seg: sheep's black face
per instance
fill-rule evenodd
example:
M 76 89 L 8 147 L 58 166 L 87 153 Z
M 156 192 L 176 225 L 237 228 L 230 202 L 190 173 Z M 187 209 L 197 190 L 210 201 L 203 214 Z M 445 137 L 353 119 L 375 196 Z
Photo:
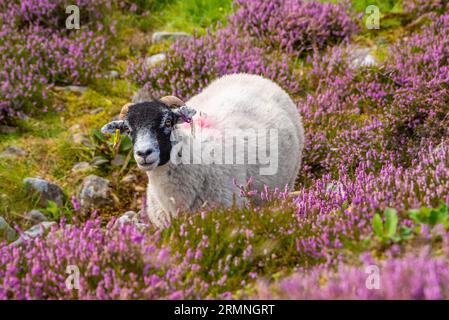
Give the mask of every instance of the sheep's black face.
M 110 122 L 102 128 L 102 133 L 114 133 L 117 128 L 123 133 L 127 133 L 131 138 L 134 146 L 134 157 L 139 167 L 145 171 L 149 171 L 157 167 L 165 164 L 170 160 L 170 156 L 172 145 L 170 140 L 173 127 L 176 124 L 185 121 L 186 115 L 191 117 L 196 112 L 192 109 L 187 107 L 172 109 L 160 101 L 151 101 L 139 103 L 129 106 L 125 119 Z

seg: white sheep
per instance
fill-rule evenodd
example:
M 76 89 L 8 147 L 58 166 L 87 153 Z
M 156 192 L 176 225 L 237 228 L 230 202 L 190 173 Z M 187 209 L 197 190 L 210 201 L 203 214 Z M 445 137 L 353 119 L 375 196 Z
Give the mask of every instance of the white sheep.
M 234 181 L 243 185 L 251 176 L 254 188 L 261 189 L 266 185 L 270 188 L 287 186 L 293 187 L 299 171 L 304 143 L 304 133 L 301 117 L 295 105 L 286 92 L 273 82 L 257 75 L 241 74 L 233 74 L 224 76 L 214 81 L 200 93 L 185 103 L 175 97 L 165 97 L 159 100 L 152 100 L 144 95 L 138 95 L 131 104 L 124 106 L 121 113 L 121 120 L 113 121 L 103 127 L 102 132 L 113 133 L 117 129 L 130 135 L 134 145 L 134 157 L 139 167 L 146 172 L 149 180 L 147 192 L 147 213 L 152 223 L 159 227 L 164 227 L 181 211 L 195 211 L 207 206 L 221 205 L 230 206 L 236 201 L 241 204 Z

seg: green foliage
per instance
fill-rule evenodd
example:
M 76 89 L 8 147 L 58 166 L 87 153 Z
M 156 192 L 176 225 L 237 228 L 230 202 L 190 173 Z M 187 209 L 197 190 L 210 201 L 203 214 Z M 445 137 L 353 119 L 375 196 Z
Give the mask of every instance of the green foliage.
M 417 209 L 409 210 L 409 216 L 416 224 L 421 225 L 423 224 L 432 227 L 436 225 L 440 224 L 444 225 L 446 229 L 449 229 L 449 216 L 448 207 L 446 204 L 442 204 L 439 208 L 432 208 L 424 207 Z
M 114 135 L 107 137 L 101 133 L 99 129 L 93 129 L 89 141 L 84 142 L 85 147 L 84 151 L 91 157 L 91 163 L 106 173 L 110 172 L 115 167 L 121 167 L 120 171 L 124 171 L 134 161 L 132 157 L 132 140 L 126 135 L 122 135 L 118 132 Z
M 391 241 L 396 242 L 402 239 L 397 233 L 398 225 L 398 218 L 397 211 L 391 208 L 387 208 L 384 212 L 385 221 L 383 222 L 381 217 L 379 214 L 375 214 L 372 220 L 373 231 L 375 236 L 383 242 L 387 242 Z
M 167 6 L 161 13 L 159 19 L 160 24 L 164 25 L 163 29 L 175 31 L 184 31 L 190 33 L 197 31 L 204 33 L 205 29 L 219 22 L 223 23 L 227 22 L 225 18 L 232 12 L 232 0 L 178 0 Z

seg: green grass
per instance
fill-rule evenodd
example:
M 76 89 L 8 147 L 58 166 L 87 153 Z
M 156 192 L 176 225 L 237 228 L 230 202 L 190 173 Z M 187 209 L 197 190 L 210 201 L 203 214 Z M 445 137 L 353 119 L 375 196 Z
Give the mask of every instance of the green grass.
M 179 31 L 183 31 L 189 33 L 193 33 L 196 31 L 203 34 L 209 26 L 214 25 L 218 22 L 224 23 L 226 22 L 226 18 L 232 11 L 232 0 L 184 0 L 182 1 L 175 1 L 172 3 L 167 5 L 156 17 L 157 25 L 154 26 L 156 30 Z

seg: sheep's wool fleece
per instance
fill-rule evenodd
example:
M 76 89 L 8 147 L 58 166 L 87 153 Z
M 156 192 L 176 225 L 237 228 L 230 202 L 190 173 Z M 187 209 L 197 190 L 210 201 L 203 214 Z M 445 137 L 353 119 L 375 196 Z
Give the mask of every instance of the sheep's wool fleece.
M 193 119 L 195 123 L 201 123 L 201 117 L 208 116 L 205 120 L 207 124 L 200 134 L 195 133 L 195 139 L 201 139 L 203 147 L 216 142 L 210 133 L 208 137 L 208 128 L 212 127 L 214 130 L 233 129 L 278 129 L 278 161 L 277 173 L 270 175 L 260 175 L 260 168 L 265 165 L 257 164 L 176 164 L 170 162 L 147 173 L 149 180 L 147 192 L 147 213 L 151 221 L 159 227 L 165 227 L 172 217 L 176 216 L 180 210 L 195 211 L 209 205 L 231 206 L 235 200 L 240 204 L 239 191 L 232 182 L 234 178 L 238 184 L 244 184 L 252 176 L 254 188 L 261 189 L 266 185 L 271 189 L 276 187 L 283 188 L 287 185 L 292 188 L 299 172 L 304 142 L 304 132 L 301 117 L 295 105 L 287 93 L 274 82 L 256 75 L 242 74 L 234 74 L 221 77 L 213 82 L 200 93 L 187 101 L 186 105 L 196 109 L 197 113 Z M 191 130 L 189 126 L 178 125 L 176 130 L 186 135 L 191 135 Z

